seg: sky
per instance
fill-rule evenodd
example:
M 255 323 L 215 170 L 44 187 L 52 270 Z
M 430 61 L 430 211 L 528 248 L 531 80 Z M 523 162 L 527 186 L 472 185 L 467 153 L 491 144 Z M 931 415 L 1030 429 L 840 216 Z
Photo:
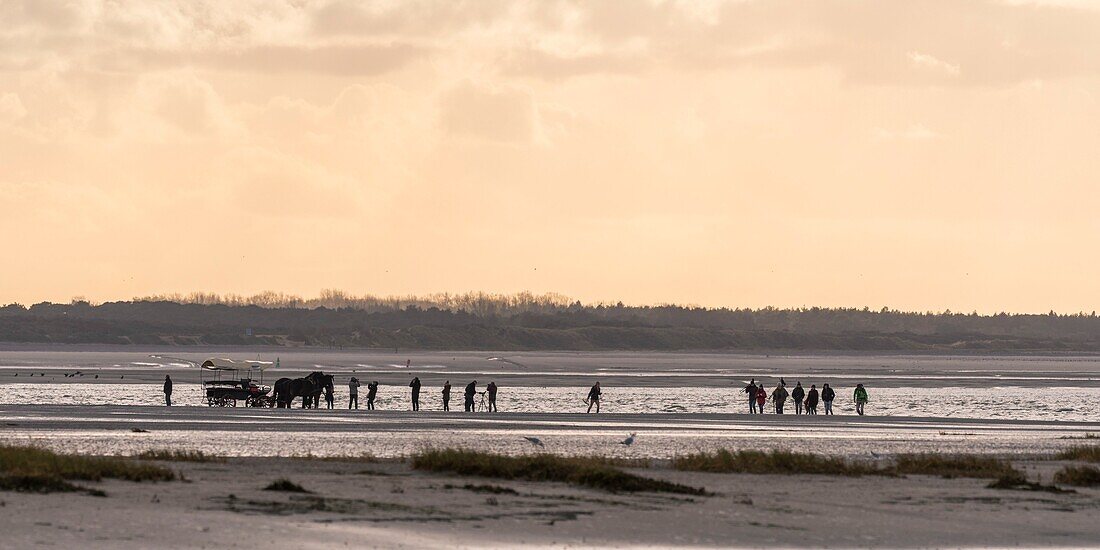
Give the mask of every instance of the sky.
M 190 291 L 249 294 L 267 290 L 310 296 L 325 288 L 379 295 L 469 291 L 559 293 L 583 300 L 749 307 L 838 306 L 992 312 L 1093 311 L 1100 302 L 1100 2 L 945 1 L 438 1 L 257 0 L 164 2 L 0 0 L 0 302 L 103 301 Z

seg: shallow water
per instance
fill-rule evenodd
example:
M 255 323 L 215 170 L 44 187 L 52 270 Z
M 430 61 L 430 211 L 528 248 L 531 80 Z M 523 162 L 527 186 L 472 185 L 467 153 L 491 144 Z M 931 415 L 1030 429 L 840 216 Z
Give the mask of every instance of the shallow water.
M 539 436 L 554 453 L 666 457 L 701 449 L 778 447 L 857 456 L 889 452 L 938 451 L 1005 453 L 1045 452 L 1065 446 L 1088 431 L 1100 432 L 1100 360 L 1096 357 L 808 356 L 764 356 L 694 353 L 496 353 L 484 352 L 397 354 L 375 351 L 175 349 L 98 348 L 0 349 L 0 441 L 42 444 L 59 449 L 99 454 L 130 454 L 152 448 L 187 448 L 223 455 L 406 455 L 428 446 L 457 446 L 522 453 L 534 449 L 522 436 Z M 327 411 L 218 410 L 205 407 L 197 369 L 187 364 L 209 356 L 271 360 L 281 356 L 280 369 L 266 371 L 267 381 L 320 369 L 337 375 L 336 408 L 345 409 L 348 377 L 381 381 L 377 405 L 382 413 Z M 836 417 L 794 418 L 790 401 L 784 416 L 747 417 L 747 400 L 739 389 L 753 376 L 771 391 L 780 377 L 806 384 L 828 382 L 837 390 Z M 500 416 L 430 413 L 441 409 L 440 386 L 445 379 L 453 382 L 452 410 L 462 410 L 462 385 L 471 378 L 498 382 Z M 865 382 L 871 394 L 867 417 L 855 420 L 850 391 L 856 382 Z M 594 379 L 604 386 L 603 415 L 585 415 L 584 397 Z M 409 414 L 409 380 L 416 375 L 423 381 L 422 415 Z M 167 373 L 176 381 L 172 410 L 163 407 L 161 382 Z M 632 431 L 640 432 L 638 442 L 629 448 L 615 443 Z M 131 426 L 150 430 L 132 433 Z M 359 393 L 365 407 L 365 388 Z
M 1100 410 L 1100 388 L 1053 387 L 1027 388 L 1005 386 L 977 388 L 964 387 L 928 388 L 870 388 L 871 401 L 866 408 L 867 414 L 878 416 L 926 416 L 983 419 L 1091 421 L 1098 418 L 1096 411 Z M 622 413 L 744 413 L 748 411 L 747 400 L 733 388 L 687 387 L 658 387 L 626 388 L 609 386 L 604 388 L 602 411 Z M 0 386 L 0 404 L 39 405 L 163 405 L 163 396 L 159 384 L 85 383 L 46 383 L 20 384 L 13 383 Z M 498 396 L 498 409 L 510 412 L 585 412 L 588 387 L 551 387 L 502 387 Z M 380 386 L 376 406 L 383 410 L 407 410 L 411 408 L 408 388 L 403 386 Z M 202 389 L 196 384 L 176 384 L 172 402 L 178 406 L 204 406 Z M 423 410 L 442 410 L 442 401 L 438 388 L 424 388 L 420 401 Z M 855 414 L 851 396 L 839 396 L 833 407 L 836 414 Z M 347 387 L 337 387 L 336 407 L 347 407 Z M 462 410 L 461 388 L 452 392 L 451 410 Z M 793 402 L 788 401 L 784 412 L 794 414 Z M 361 407 L 365 407 L 365 389 L 360 394 Z M 774 413 L 774 407 L 769 404 L 766 413 Z M 819 404 L 819 415 L 825 408 Z

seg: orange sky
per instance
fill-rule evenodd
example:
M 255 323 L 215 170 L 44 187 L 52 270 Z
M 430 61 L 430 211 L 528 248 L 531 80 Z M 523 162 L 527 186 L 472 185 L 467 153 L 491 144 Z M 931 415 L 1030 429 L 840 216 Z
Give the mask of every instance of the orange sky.
M 557 292 L 585 300 L 744 306 L 855 306 L 992 311 L 1100 310 L 1100 2 L 569 1 L 313 2 L 295 0 L 129 3 L 82 1 L 2 0 L 0 12 L 0 302 L 66 301 L 77 294 L 97 301 L 194 290 L 248 294 L 266 289 L 313 296 L 321 287 L 378 295 L 471 290 Z

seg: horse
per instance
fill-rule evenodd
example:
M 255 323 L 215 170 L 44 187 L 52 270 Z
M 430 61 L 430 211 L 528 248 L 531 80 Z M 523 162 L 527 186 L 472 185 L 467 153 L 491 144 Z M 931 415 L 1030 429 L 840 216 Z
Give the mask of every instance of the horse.
M 278 408 L 290 408 L 294 399 L 298 397 L 303 397 L 303 408 L 309 408 L 315 395 L 322 391 L 326 382 L 331 383 L 332 377 L 316 371 L 303 378 L 292 379 L 288 378 L 282 378 L 276 381 L 273 388 L 274 397 L 277 403 Z

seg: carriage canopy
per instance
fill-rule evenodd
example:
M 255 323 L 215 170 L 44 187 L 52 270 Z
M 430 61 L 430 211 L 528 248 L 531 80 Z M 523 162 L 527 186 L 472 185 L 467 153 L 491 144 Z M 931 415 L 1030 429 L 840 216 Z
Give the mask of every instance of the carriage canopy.
M 224 358 L 209 358 L 202 363 L 200 367 L 206 370 L 221 371 L 264 370 L 273 366 L 275 363 L 268 361 L 240 360 L 236 360 Z

